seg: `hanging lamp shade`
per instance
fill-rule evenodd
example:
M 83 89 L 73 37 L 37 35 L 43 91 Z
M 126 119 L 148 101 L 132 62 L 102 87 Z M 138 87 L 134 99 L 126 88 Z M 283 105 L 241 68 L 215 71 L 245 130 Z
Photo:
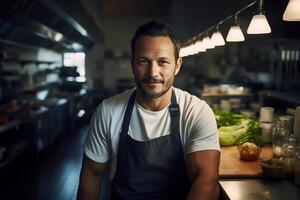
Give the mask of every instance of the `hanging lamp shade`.
M 226 40 L 228 42 L 237 42 L 244 41 L 245 39 L 245 38 L 240 27 L 238 26 L 240 25 L 234 25 L 233 27 L 232 25 L 227 35 Z
M 206 50 L 206 49 L 203 44 L 201 40 L 198 40 L 195 45 L 197 50 L 197 53 L 201 52 L 205 52 Z
M 283 15 L 283 20 L 286 21 L 300 21 L 300 0 L 290 0 L 287 6 Z
M 264 14 L 257 14 L 259 15 L 254 15 L 248 27 L 247 32 L 249 34 L 262 34 L 271 33 L 271 29 L 266 17 Z
M 208 36 L 204 37 L 204 39 L 202 41 L 203 44 L 205 49 L 213 49 L 215 47 L 211 40 L 209 36 Z
M 186 53 L 185 52 L 185 48 L 180 48 L 179 55 L 180 58 L 185 57 Z
M 211 40 L 215 47 L 216 46 L 224 46 L 225 44 L 224 38 L 223 37 L 221 33 L 222 32 L 217 31 L 215 32 L 214 32 L 211 38 Z
M 193 55 L 193 48 L 191 44 L 189 47 L 188 45 L 186 52 L 187 50 L 186 55 L 187 56 Z

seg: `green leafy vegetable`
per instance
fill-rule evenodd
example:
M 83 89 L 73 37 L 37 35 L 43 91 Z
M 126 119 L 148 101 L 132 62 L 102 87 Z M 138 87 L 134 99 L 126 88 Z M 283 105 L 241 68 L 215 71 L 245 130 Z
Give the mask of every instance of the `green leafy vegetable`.
M 245 116 L 235 114 L 228 112 L 223 112 L 216 110 L 214 112 L 216 116 L 216 118 L 218 129 L 219 127 L 235 125 L 241 121 L 244 117 Z
M 229 112 L 225 112 L 215 111 L 217 124 L 218 128 L 220 145 L 223 146 L 229 146 L 241 144 L 245 142 L 251 142 L 257 145 L 258 146 L 263 146 L 264 143 L 262 135 L 262 128 L 260 123 L 253 119 L 245 117 L 245 116 L 234 114 Z
M 236 144 L 241 144 L 245 142 L 251 142 L 255 144 L 260 147 L 264 145 L 264 142 L 262 134 L 262 129 L 261 124 L 253 120 L 250 120 L 248 126 L 246 133 L 243 134 L 238 137 L 236 141 Z

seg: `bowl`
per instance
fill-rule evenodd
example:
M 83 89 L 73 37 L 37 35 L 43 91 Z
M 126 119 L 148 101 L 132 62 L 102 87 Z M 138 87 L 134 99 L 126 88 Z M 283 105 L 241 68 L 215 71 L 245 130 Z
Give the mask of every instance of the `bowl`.
M 265 176 L 272 177 L 288 177 L 292 175 L 293 173 L 287 165 L 283 159 L 277 158 L 267 158 L 259 160 L 259 163 L 262 170 L 262 174 Z

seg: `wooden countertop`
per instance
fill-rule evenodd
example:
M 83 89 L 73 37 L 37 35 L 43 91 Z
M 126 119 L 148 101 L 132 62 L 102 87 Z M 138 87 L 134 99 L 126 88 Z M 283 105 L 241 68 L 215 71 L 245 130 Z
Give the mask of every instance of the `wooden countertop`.
M 247 178 L 262 177 L 261 172 L 262 174 L 261 168 L 258 162 L 256 161 L 246 161 L 240 160 L 239 151 L 238 153 L 237 146 L 233 146 L 231 147 L 222 147 L 221 150 L 221 157 L 219 171 L 220 178 Z M 267 147 L 263 147 L 259 159 L 264 158 L 272 157 L 272 147 L 270 146 L 265 146 Z

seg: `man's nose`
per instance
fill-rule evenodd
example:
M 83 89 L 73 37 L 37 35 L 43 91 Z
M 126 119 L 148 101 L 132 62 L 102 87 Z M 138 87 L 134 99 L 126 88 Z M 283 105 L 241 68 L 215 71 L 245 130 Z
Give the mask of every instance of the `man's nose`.
M 159 67 L 156 62 L 153 61 L 149 63 L 148 70 L 148 74 L 152 76 L 153 77 L 158 76 L 159 72 L 158 74 L 159 68 Z

